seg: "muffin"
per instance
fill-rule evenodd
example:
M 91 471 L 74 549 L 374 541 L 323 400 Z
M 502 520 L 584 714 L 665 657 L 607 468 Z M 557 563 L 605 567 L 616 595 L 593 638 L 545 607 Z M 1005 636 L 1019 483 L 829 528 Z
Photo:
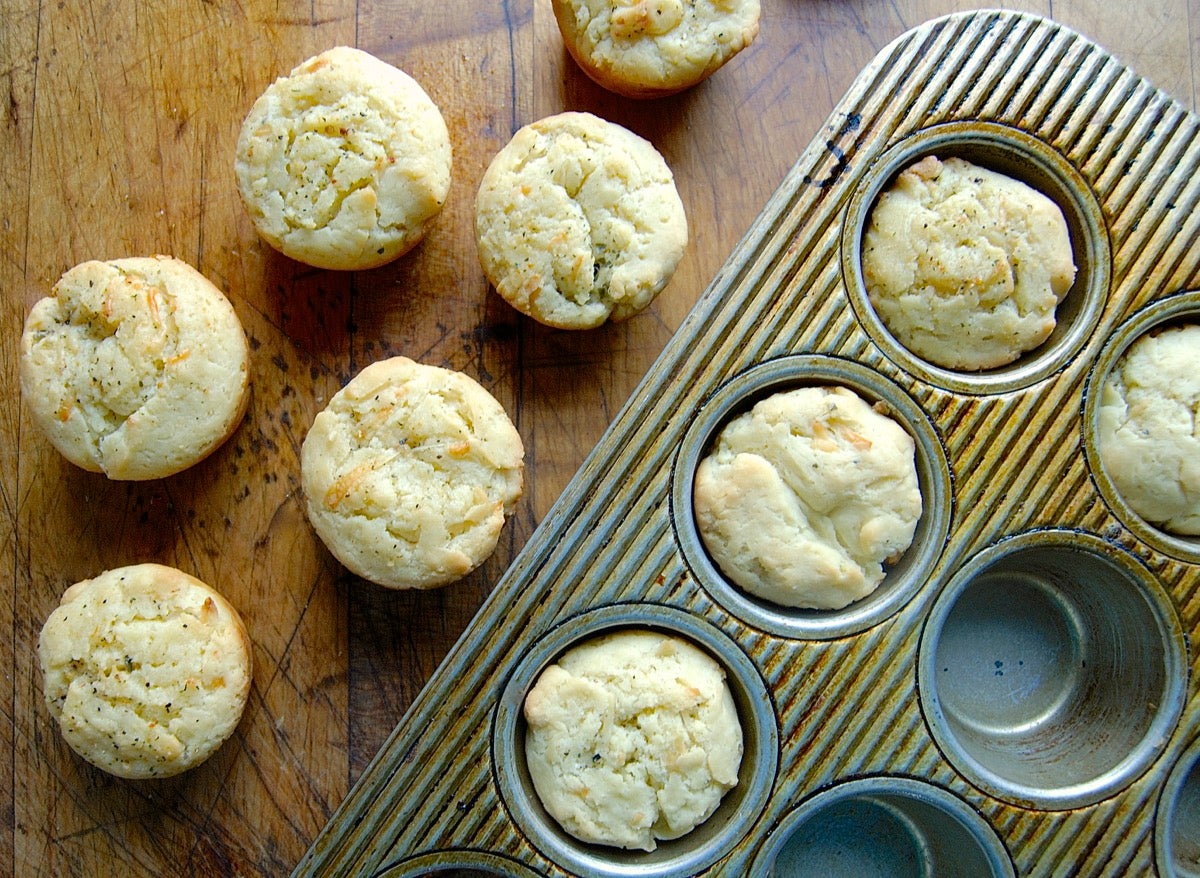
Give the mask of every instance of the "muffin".
M 712 816 L 726 792 L 736 786 L 743 750 L 741 724 L 721 666 L 705 652 L 679 637 L 651 630 L 625 630 L 596 637 L 573 647 L 543 671 L 524 701 L 527 764 L 539 801 L 566 832 L 585 842 L 653 852 L 659 840 L 680 838 Z
M 563 329 L 584 329 L 626 319 L 647 307 L 667 284 L 682 257 L 687 243 L 687 221 L 669 166 L 651 143 L 622 127 L 587 113 L 570 112 L 551 116 L 521 128 L 493 160 L 481 181 L 476 200 L 475 228 L 481 265 L 489 282 L 512 307 L 544 324 Z
M 871 305 L 896 340 L 916 355 L 945 368 L 976 371 L 1004 366 L 1041 345 L 1055 329 L 1057 307 L 1072 285 L 1076 271 L 1067 223 L 1060 208 L 1048 197 L 1020 181 L 957 158 L 924 157 L 901 173 L 893 186 L 880 194 L 864 232 L 861 258 L 864 282 Z
M 269 86 L 253 105 L 242 125 L 236 148 L 235 172 L 239 193 L 260 236 L 279 251 L 296 260 L 320 268 L 348 270 L 373 268 L 397 259 L 418 243 L 444 204 L 450 187 L 452 156 L 448 131 L 439 109 L 415 80 L 399 69 L 361 50 L 340 46 L 311 57 Z
M 395 357 L 368 365 L 331 399 L 307 432 L 301 452 L 301 478 L 309 521 L 328 549 L 350 572 L 389 588 L 429 588 L 449 584 L 473 570 L 493 553 L 503 526 L 522 492 L 524 451 L 520 436 L 500 404 L 479 384 L 463 373 Z
M 722 573 L 745 592 L 785 607 L 825 610 L 840 609 L 871 594 L 885 578 L 885 564 L 896 561 L 911 544 L 923 507 L 916 468 L 914 440 L 897 422 L 846 387 L 801 387 L 771 395 L 726 424 L 696 470 L 693 497 L 696 526 L 704 546 Z
M 614 92 L 631 98 L 653 98 L 677 93 L 707 78 L 755 39 L 759 30 L 760 3 L 756 0 L 576 0 L 552 0 L 555 17 L 567 49 L 581 69 L 596 83 Z
M 242 326 L 230 302 L 206 277 L 183 261 L 166 256 L 83 262 L 67 271 L 54 286 L 51 295 L 37 302 L 25 321 L 19 366 L 22 395 L 36 425 L 71 463 L 115 480 L 148 480 L 170 476 L 199 462 L 229 437 L 243 418 L 249 396 L 249 349 Z
M 157 564 L 141 564 L 109 570 L 69 587 L 41 630 L 38 649 L 46 705 L 70 747 L 90 764 L 121 778 L 169 777 L 192 768 L 209 758 L 234 731 L 243 712 L 251 684 L 251 647 L 241 618 L 225 598 L 203 582 L 177 569 Z
M 1123 354 L 1102 384 L 1098 420 L 1098 451 L 1103 466 L 1120 495 L 1140 517 L 1166 531 L 1185 536 L 1200 536 L 1200 436 L 1196 424 L 1196 414 L 1200 409 L 1200 324 L 1185 324 L 1142 335 Z

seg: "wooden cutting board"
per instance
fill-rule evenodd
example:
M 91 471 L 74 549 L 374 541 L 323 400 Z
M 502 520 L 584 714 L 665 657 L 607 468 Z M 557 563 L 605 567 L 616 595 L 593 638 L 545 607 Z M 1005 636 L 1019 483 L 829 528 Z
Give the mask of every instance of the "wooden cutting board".
M 0 570 L 11 572 L 0 610 L 0 663 L 6 668 L 0 763 L 0 875 L 282 875 L 290 871 L 574 472 L 859 69 L 889 40 L 927 18 L 976 6 L 940 0 L 764 0 L 761 34 L 754 44 L 708 82 L 674 98 L 633 102 L 594 87 L 565 56 L 548 0 L 391 2 L 68 2 L 33 4 L 1 0 L 0 80 L 4 85 L 0 248 Z M 64 270 L 81 260 L 167 252 L 195 264 L 229 295 L 253 343 L 253 398 L 247 418 L 226 446 L 192 470 L 156 483 L 117 484 L 70 466 L 33 430 L 21 407 L 15 367 L 23 317 Z M 298 450 L 313 416 L 346 380 L 369 362 L 394 353 L 465 371 L 485 384 L 509 410 L 527 446 L 526 495 L 492 560 L 462 583 L 429 593 L 390 593 L 349 576 L 325 551 L 304 520 L 298 489 Z M 392 266 L 352 275 L 311 269 L 288 260 L 258 241 L 238 199 L 232 176 L 233 149 L 241 119 L 263 87 L 304 58 L 335 44 L 357 45 L 410 72 L 439 104 L 451 130 L 455 165 L 450 200 L 424 244 Z M 181 777 L 155 782 L 120 781 L 92 768 L 70 753 L 42 705 L 35 653 L 38 631 L 67 585 L 110 567 L 141 561 L 173 564 L 217 586 L 242 612 L 254 643 L 254 687 L 239 731 L 209 762 Z M 673 169 L 689 216 L 691 246 L 674 280 L 649 311 L 621 325 L 580 333 L 551 330 L 520 317 L 486 287 L 471 234 L 474 192 L 489 161 L 521 124 L 564 109 L 588 109 L 654 141 Z M 1054 18 L 1092 37 L 1186 105 L 1196 108 L 1200 44 L 1189 43 L 1189 25 L 1200 24 L 1200 0 L 1152 0 L 1138 5 L 1081 0 L 1004 4 Z

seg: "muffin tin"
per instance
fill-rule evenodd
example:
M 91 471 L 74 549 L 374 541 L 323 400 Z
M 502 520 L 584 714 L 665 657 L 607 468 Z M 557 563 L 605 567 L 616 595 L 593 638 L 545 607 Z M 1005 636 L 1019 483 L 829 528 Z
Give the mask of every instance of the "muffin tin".
M 1193 646 L 1200 617 L 1200 541 L 1163 533 L 1138 518 L 1117 496 L 1096 452 L 1096 390 L 1117 357 L 1139 334 L 1167 322 L 1200 321 L 1200 208 L 1200 127 L 1192 115 L 1079 34 L 1039 17 L 999 11 L 954 15 L 919 26 L 887 46 L 859 76 L 533 536 L 305 857 L 294 874 L 597 876 L 772 875 L 1200 875 L 1200 718 Z M 810 383 L 843 384 L 886 407 L 914 436 L 925 508 L 912 546 L 873 596 L 839 612 L 796 611 L 753 600 L 727 583 L 705 553 L 691 516 L 691 479 L 707 443 L 726 420 L 776 389 Z M 539 805 L 523 761 L 522 700 L 541 668 L 579 639 L 624 626 L 650 626 L 689 637 L 725 665 L 747 741 L 740 782 L 705 825 L 649 854 L 583 844 L 563 833 Z M 857 248 L 872 200 L 902 166 L 928 153 L 957 154 L 1027 181 L 1057 200 L 1069 221 L 1079 272 L 1050 341 L 1008 367 L 975 374 L 943 370 L 906 353 L 873 315 L 862 287 Z

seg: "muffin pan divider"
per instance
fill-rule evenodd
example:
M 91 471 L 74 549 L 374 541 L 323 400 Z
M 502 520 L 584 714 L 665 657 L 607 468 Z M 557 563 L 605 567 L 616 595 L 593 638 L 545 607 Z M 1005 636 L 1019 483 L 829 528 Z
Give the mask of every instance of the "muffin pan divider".
M 461 869 L 525 876 L 765 875 L 787 856 L 787 835 L 868 808 L 882 807 L 928 851 L 978 842 L 970 861 L 996 875 L 1175 874 L 1171 851 L 1196 845 L 1161 794 L 1196 800 L 1179 760 L 1200 734 L 1194 644 L 1200 625 L 1200 543 L 1185 539 L 1150 542 L 1098 488 L 1087 396 L 1107 341 L 1143 309 L 1173 303 L 1200 321 L 1200 305 L 1185 292 L 1199 286 L 1200 122 L 1096 45 L 1051 21 L 1019 13 L 988 11 L 953 15 L 923 24 L 886 46 L 855 81 L 696 305 L 298 867 L 295 875 L 425 875 Z M 796 383 L 830 380 L 820 364 L 875 373 L 928 419 L 948 471 L 943 496 L 926 498 L 927 514 L 945 516 L 930 561 L 897 606 L 853 633 L 808 637 L 781 633 L 724 598 L 689 552 L 685 446 L 689 429 L 739 376 L 770 367 Z M 961 130 L 1013 164 L 1026 160 L 1002 141 L 1007 130 L 1036 141 L 1072 173 L 1062 191 L 1080 186 L 1090 277 L 1101 293 L 1093 310 L 1086 290 L 1073 290 L 1058 360 L 980 376 L 912 370 L 864 325 L 861 302 L 853 300 L 856 197 L 896 145 L 945 129 L 951 143 Z M 754 676 L 738 709 L 756 759 L 742 762 L 742 781 L 705 825 L 649 854 L 583 845 L 560 833 L 530 795 L 521 791 L 519 683 L 544 651 L 595 625 L 640 624 L 644 621 L 711 639 L 717 660 Z M 979 617 L 980 652 L 962 663 L 983 666 L 1010 640 L 1032 639 L 1030 661 L 1052 649 L 1053 628 L 1092 613 L 1088 589 L 1063 580 L 1065 569 L 1126 571 L 1132 585 L 1105 582 L 1111 593 L 1141 608 L 1162 629 L 1149 640 L 1144 678 L 1163 682 L 1162 693 L 1129 692 L 1128 703 L 1159 700 L 1135 718 L 1151 731 L 1133 750 L 1140 763 L 1091 800 L 1063 807 L 980 780 L 948 742 L 938 711 L 980 706 L 946 704 L 919 682 L 919 666 L 941 682 L 929 651 L 961 630 L 927 626 L 988 604 L 988 592 L 967 582 L 968 608 L 939 604 L 978 559 L 1031 548 L 1032 562 L 998 567 L 1050 608 L 1039 626 L 1003 628 L 1021 610 Z M 1064 797 L 1076 796 L 1072 771 L 1090 774 L 1091 766 L 1053 765 L 1042 780 Z

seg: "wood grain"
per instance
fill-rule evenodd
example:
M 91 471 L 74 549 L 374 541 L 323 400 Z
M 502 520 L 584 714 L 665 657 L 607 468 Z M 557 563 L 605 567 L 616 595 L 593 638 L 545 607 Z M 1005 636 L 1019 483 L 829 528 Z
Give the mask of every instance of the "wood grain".
M 547 0 L 388 2 L 249 0 L 233 4 L 187 0 L 30 3 L 0 0 L 0 75 L 4 88 L 0 245 L 0 568 L 10 572 L 8 599 L 0 602 L 0 662 L 6 668 L 0 766 L 0 875 L 283 875 L 289 871 L 467 624 L 484 596 L 533 531 L 805 145 L 815 138 L 841 92 L 879 49 L 911 25 L 976 5 L 939 0 L 765 0 L 760 38 L 716 76 L 679 96 L 651 102 L 631 102 L 597 88 L 566 57 Z M 160 482 L 122 485 L 72 468 L 37 434 L 22 413 L 15 366 L 24 313 L 76 261 L 170 252 L 195 264 L 229 295 L 252 340 L 254 393 L 247 419 L 228 444 L 192 470 Z M 432 593 L 392 593 L 358 582 L 333 561 L 306 526 L 298 494 L 298 450 L 310 420 L 337 388 L 373 359 L 398 353 L 465 371 L 482 381 L 511 412 L 527 445 L 527 491 L 494 557 L 464 582 Z M 394 265 L 352 275 L 312 270 L 281 257 L 258 240 L 238 201 L 231 170 L 236 133 L 251 102 L 270 81 L 316 51 L 337 44 L 359 45 L 413 74 L 442 108 L 452 133 L 455 162 L 451 198 L 425 243 Z M 179 566 L 218 587 L 242 611 L 254 641 L 255 675 L 250 705 L 236 735 L 211 761 L 182 777 L 152 783 L 116 781 L 84 764 L 62 743 L 41 702 L 35 650 L 41 624 L 67 585 L 106 568 L 147 559 Z M 690 223 L 690 248 L 673 282 L 648 312 L 622 324 L 584 333 L 554 331 L 522 319 L 489 290 L 478 267 L 472 235 L 473 194 L 488 161 L 520 125 L 561 109 L 585 109 L 625 125 L 656 143 L 675 172 Z M 1004 5 L 1051 16 L 1097 40 L 1186 105 L 1196 107 L 1199 0 L 1151 0 L 1138 4 L 1048 1 Z

